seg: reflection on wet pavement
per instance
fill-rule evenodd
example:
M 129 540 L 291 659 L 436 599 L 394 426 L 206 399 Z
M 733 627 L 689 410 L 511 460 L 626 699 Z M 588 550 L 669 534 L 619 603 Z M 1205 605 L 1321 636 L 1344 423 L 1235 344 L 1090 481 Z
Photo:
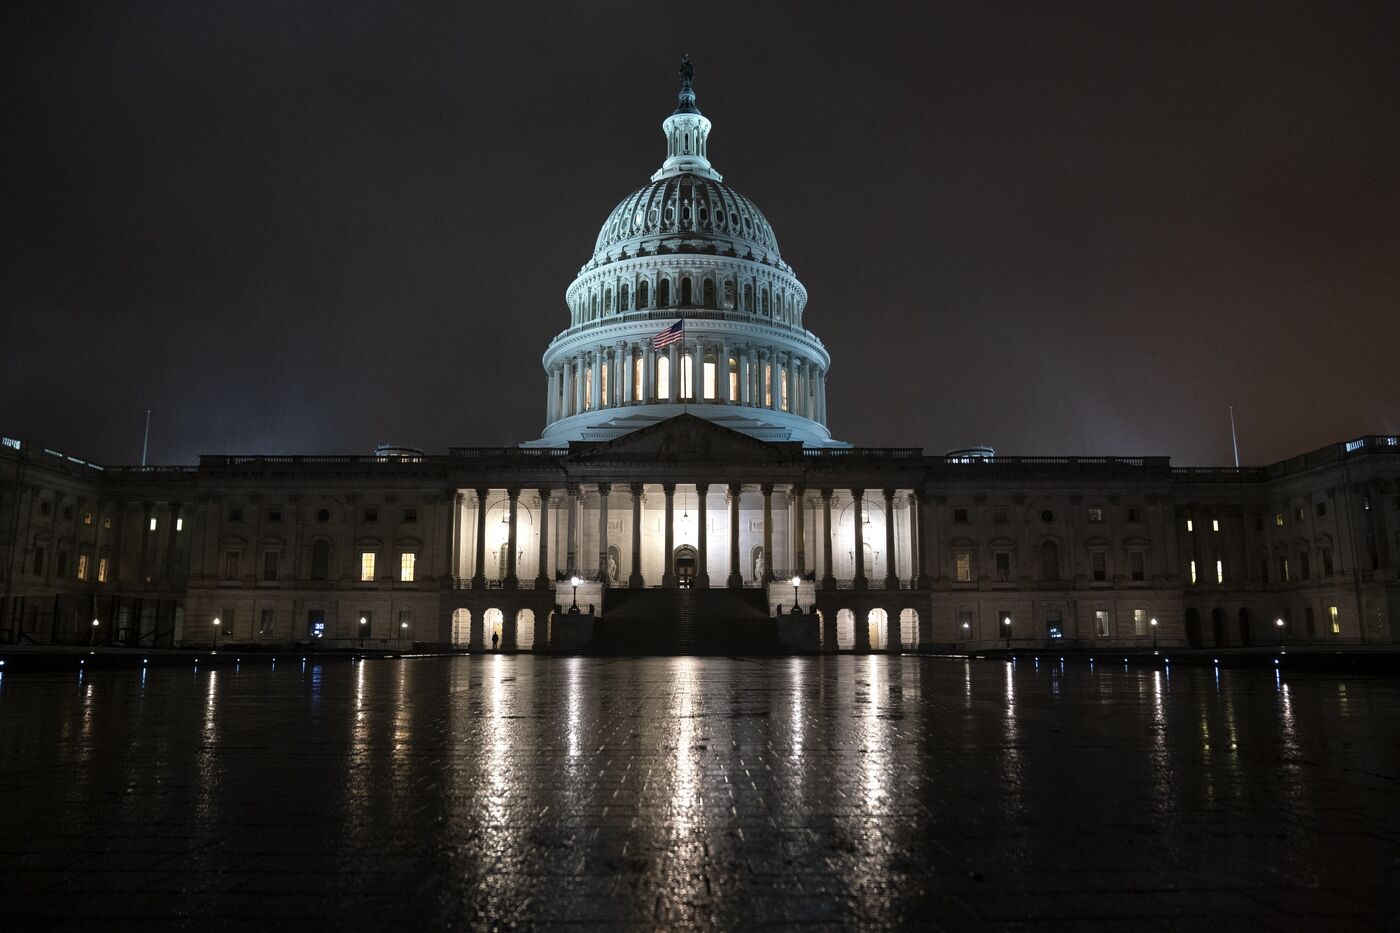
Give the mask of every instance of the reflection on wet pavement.
M 1392 885 L 1400 861 L 1400 683 L 1390 679 L 1066 665 L 877 656 L 771 659 L 563 659 L 491 656 L 369 662 L 244 662 L 236 668 L 0 676 L 0 879 L 10 920 L 60 925 L 121 920 L 186 925 L 348 924 L 359 927 L 595 925 L 599 928 L 934 925 L 955 928 L 1076 924 L 1108 927 L 1383 928 L 1400 902 Z

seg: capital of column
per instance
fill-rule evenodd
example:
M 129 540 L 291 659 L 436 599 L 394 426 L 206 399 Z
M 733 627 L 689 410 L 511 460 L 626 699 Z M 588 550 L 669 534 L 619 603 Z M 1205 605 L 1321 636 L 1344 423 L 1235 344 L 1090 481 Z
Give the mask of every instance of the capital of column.
M 676 485 L 675 483 L 663 483 L 662 486 L 665 497 L 670 498 L 674 496 Z
M 567 494 L 571 497 L 578 499 L 582 493 L 581 484 L 575 483 L 571 483 L 566 486 Z
M 710 483 L 700 483 L 698 482 L 694 484 L 699 496 L 703 496 L 707 494 L 710 487 Z
M 508 497 L 512 502 L 518 500 L 521 490 L 519 487 L 509 487 L 506 491 Z
M 598 482 L 597 486 L 600 496 L 606 496 L 610 495 L 612 484 L 611 482 Z
M 826 488 L 826 489 L 817 490 L 821 498 L 828 503 L 833 497 L 834 493 L 833 489 Z
M 644 484 L 639 482 L 634 482 L 629 484 L 629 490 L 634 499 L 640 498 L 644 492 Z
M 761 493 L 765 496 L 769 496 L 772 494 L 774 486 L 772 483 L 763 483 L 759 485 Z
M 741 495 L 743 487 L 742 483 L 732 482 L 727 485 L 728 494 L 736 498 Z

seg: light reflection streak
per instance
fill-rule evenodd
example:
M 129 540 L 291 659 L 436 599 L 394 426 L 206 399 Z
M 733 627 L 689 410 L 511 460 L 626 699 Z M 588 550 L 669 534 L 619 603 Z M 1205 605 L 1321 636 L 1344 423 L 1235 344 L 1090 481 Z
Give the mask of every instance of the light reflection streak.
M 204 715 L 201 726 L 202 742 L 197 756 L 196 773 L 196 814 L 205 825 L 213 819 L 213 807 L 218 791 L 218 766 L 217 753 L 219 744 L 218 725 L 219 686 L 217 669 L 211 668 L 208 674 Z
M 791 757 L 799 762 L 803 757 L 805 734 L 804 703 L 803 685 L 805 678 L 805 664 L 802 658 L 793 657 L 789 663 L 789 669 L 791 708 L 790 724 L 792 739 L 792 748 Z
M 677 662 L 676 686 L 673 691 L 671 717 L 675 721 L 676 735 L 676 768 L 670 803 L 670 820 L 679 835 L 684 835 L 695 826 L 699 801 L 695 763 L 692 756 L 694 723 L 695 661 L 686 656 Z
M 567 716 L 569 757 L 574 760 L 580 756 L 579 728 L 581 693 L 581 659 L 575 656 L 568 659 L 568 709 Z

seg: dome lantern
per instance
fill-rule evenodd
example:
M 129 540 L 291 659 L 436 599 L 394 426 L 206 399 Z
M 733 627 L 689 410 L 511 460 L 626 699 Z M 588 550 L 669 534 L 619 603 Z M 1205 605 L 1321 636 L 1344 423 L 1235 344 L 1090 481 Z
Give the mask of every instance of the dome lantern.
M 651 177 L 653 181 L 685 173 L 694 174 L 722 182 L 722 176 L 714 170 L 707 158 L 707 142 L 712 123 L 696 108 L 693 81 L 694 70 L 687 54 L 682 60 L 679 72 L 681 84 L 677 109 L 661 124 L 667 139 L 667 158 L 662 167 Z

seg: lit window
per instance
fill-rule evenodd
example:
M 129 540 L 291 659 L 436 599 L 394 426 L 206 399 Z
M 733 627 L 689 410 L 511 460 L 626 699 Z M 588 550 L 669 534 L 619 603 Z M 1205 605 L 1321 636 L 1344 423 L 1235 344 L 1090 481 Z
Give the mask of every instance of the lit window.
M 644 360 L 642 356 L 638 356 L 633 362 L 632 393 L 632 401 L 637 402 L 643 400 L 644 384 Z
M 260 609 L 259 622 L 259 636 L 270 636 L 274 634 L 274 610 L 269 608 Z
M 781 392 L 781 409 L 785 411 L 789 410 L 788 374 L 785 368 L 781 372 L 780 386 Z
M 372 582 L 375 578 L 375 562 L 376 554 L 372 551 L 364 551 L 361 555 L 361 573 L 360 578 L 361 582 Z
M 1216 560 L 1215 565 L 1215 570 L 1216 582 L 1219 584 L 1224 582 L 1223 577 L 1223 560 Z
M 730 358 L 729 363 L 729 395 L 727 400 L 735 402 L 740 401 L 739 374 L 737 360 Z
M 1144 636 L 1148 634 L 1148 623 L 1146 610 L 1141 608 L 1133 608 L 1134 634 L 1138 636 Z
M 717 390 L 716 383 L 716 363 L 707 361 L 703 365 L 703 397 L 707 400 L 715 400 Z
M 1275 514 L 1275 525 L 1280 527 L 1284 525 L 1284 516 L 1281 512 Z
M 683 398 L 694 399 L 693 356 L 686 352 L 681 358 L 681 376 L 680 391 Z
M 97 576 L 98 582 L 103 583 L 107 582 L 108 576 L 108 557 L 100 557 L 98 563 L 98 572 Z
M 1095 610 L 1095 632 L 1098 637 L 1107 637 L 1110 635 L 1109 622 L 1109 614 L 1107 610 Z
M 1099 523 L 1103 522 L 1103 511 L 1102 507 L 1088 507 L 1088 521 L 1092 523 Z
M 1212 531 L 1218 533 L 1220 530 L 1220 525 L 1218 519 L 1212 519 Z
M 656 392 L 658 398 L 664 400 L 670 397 L 670 362 L 668 356 L 662 355 L 657 357 L 656 364 Z
M 112 520 L 110 516 L 108 516 L 103 518 L 103 529 L 112 529 Z
M 1194 531 L 1194 524 L 1192 519 L 1186 519 L 1186 531 L 1190 532 Z
M 80 553 L 78 557 L 77 568 L 77 579 L 81 581 L 86 581 L 88 574 L 88 555 L 84 553 Z
M 971 552 L 960 551 L 955 554 L 956 582 L 971 582 Z
M 1197 569 L 1196 562 L 1193 558 L 1190 562 L 1189 568 L 1190 572 L 1190 582 L 1194 585 L 1197 581 Z
M 1290 573 L 1289 562 L 1286 557 L 1281 557 L 1279 560 L 1281 581 L 1286 583 L 1290 581 Z
M 180 533 L 183 529 L 183 517 L 176 518 L 176 531 Z
M 83 524 L 90 527 L 93 523 L 94 517 L 92 511 L 85 511 L 83 517 Z
M 415 578 L 416 553 L 412 552 L 403 552 L 400 556 L 400 579 L 404 582 L 413 582 Z
M 764 401 L 764 407 L 771 408 L 773 403 L 773 392 L 772 365 L 765 363 L 763 369 Z
M 153 517 L 149 521 L 149 530 L 154 532 L 157 528 L 157 519 Z
M 1334 605 L 1328 607 L 1331 632 L 1334 634 L 1340 634 L 1339 608 Z
M 600 407 L 606 404 L 610 396 L 610 382 L 611 366 L 605 362 L 600 365 Z

